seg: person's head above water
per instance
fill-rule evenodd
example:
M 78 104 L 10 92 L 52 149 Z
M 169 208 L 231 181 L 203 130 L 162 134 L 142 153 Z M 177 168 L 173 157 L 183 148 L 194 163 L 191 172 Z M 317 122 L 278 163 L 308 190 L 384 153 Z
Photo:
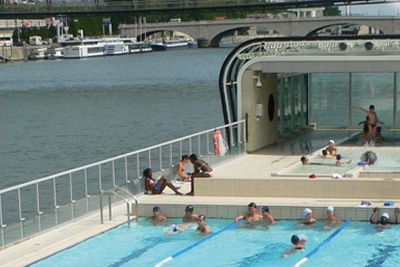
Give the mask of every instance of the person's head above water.
M 336 155 L 336 160 L 340 161 L 342 158 L 340 154 Z
M 373 106 L 375 105 L 370 105 L 369 108 L 369 110 L 373 111 L 375 107 Z
M 312 215 L 312 210 L 309 208 L 305 208 L 303 211 L 303 217 L 307 217 L 311 215 Z
M 262 213 L 269 213 L 269 207 L 267 206 L 263 206 L 262 209 Z
M 291 243 L 295 245 L 296 245 L 300 242 L 300 238 L 296 235 L 292 235 L 291 239 Z
M 322 155 L 325 156 L 329 155 L 328 154 L 328 151 L 325 149 L 322 150 Z
M 389 218 L 390 220 L 389 214 L 385 212 L 386 213 L 382 213 L 380 223 L 383 224 L 388 224 L 389 222 Z
M 186 205 L 185 212 L 190 212 L 191 214 L 194 210 L 194 207 L 192 205 L 188 205 L 187 207 Z
M 160 213 L 161 210 L 160 207 L 156 206 L 153 208 L 153 213 Z
M 309 160 L 308 159 L 306 156 L 302 156 L 301 159 L 300 159 L 303 164 L 307 164 Z
M 329 140 L 328 143 L 328 145 L 333 146 L 335 146 L 335 141 L 333 140 Z

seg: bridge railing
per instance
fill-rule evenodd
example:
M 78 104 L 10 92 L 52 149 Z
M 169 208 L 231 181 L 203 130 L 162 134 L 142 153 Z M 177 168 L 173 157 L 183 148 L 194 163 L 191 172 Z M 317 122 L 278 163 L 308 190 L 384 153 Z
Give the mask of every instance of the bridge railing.
M 164 175 L 173 180 L 176 172 L 176 166 L 182 155 L 194 153 L 212 165 L 231 159 L 245 152 L 245 121 L 241 121 L 203 131 L 166 142 L 73 169 L 0 190 L 0 242 L 1 247 L 8 245 L 49 228 L 89 213 L 99 209 L 100 196 L 103 191 L 118 187 L 125 187 L 133 194 L 144 192 L 144 182 L 142 178 L 142 171 L 148 167 L 153 169 L 154 176 Z M 214 151 L 213 134 L 216 129 L 220 129 L 230 146 L 228 151 L 224 156 L 217 155 Z

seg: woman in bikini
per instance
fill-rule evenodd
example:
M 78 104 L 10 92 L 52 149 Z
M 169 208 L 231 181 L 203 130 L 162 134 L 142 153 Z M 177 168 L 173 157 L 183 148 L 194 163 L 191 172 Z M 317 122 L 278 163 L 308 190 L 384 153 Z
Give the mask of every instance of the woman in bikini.
M 185 173 L 186 166 L 190 161 L 190 157 L 187 155 L 183 155 L 180 162 L 179 163 L 177 169 L 178 167 L 178 175 L 182 180 L 183 181 L 189 181 L 191 180 L 191 176 Z
M 145 179 L 145 191 L 151 194 L 161 194 L 164 190 L 167 186 L 168 187 L 178 195 L 183 195 L 177 190 L 181 188 L 180 187 L 176 187 L 164 176 L 162 176 L 157 182 L 152 176 L 152 171 L 149 167 L 143 171 L 143 175 Z

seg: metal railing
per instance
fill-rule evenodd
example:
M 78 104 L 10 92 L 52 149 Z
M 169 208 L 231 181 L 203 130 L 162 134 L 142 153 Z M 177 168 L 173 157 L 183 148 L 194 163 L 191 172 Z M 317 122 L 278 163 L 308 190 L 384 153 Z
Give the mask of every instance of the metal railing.
M 212 164 L 228 160 L 246 152 L 245 143 L 246 129 L 244 120 L 200 132 L 159 144 L 73 169 L 0 190 L 0 226 L 1 246 L 15 242 L 36 233 L 99 209 L 99 199 L 104 191 L 124 186 L 128 188 L 131 194 L 135 195 L 144 191 L 144 183 L 140 172 L 147 167 L 152 168 L 155 175 L 162 174 L 172 180 L 175 166 L 179 161 L 182 155 L 194 153 Z M 214 154 L 213 134 L 216 129 L 220 129 L 229 144 L 230 150 L 223 156 Z

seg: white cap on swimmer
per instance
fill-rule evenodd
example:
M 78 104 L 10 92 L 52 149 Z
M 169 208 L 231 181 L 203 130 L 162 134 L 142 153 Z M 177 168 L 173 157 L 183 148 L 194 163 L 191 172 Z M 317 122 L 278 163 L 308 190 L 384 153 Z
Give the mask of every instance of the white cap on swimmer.
M 332 206 L 330 206 L 326 208 L 326 211 L 330 213 L 333 213 L 334 211 L 334 207 Z
M 303 211 L 303 216 L 305 217 L 311 214 L 312 214 L 312 210 L 309 208 L 305 208 Z
M 389 214 L 385 212 L 386 213 L 382 213 L 381 217 L 386 217 L 384 218 L 389 219 Z
M 329 139 L 328 144 L 332 144 L 335 145 L 335 141 L 334 140 L 330 140 Z

